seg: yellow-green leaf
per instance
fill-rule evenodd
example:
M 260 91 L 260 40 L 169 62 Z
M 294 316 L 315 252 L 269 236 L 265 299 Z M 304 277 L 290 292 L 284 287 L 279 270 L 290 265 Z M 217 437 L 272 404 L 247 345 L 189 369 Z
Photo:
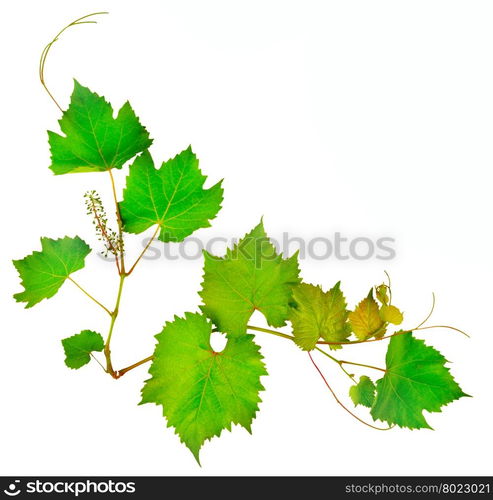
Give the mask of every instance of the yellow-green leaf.
M 389 323 L 396 325 L 400 325 L 403 321 L 403 315 L 401 311 L 396 307 L 392 305 L 382 305 L 380 312 L 380 317 L 384 322 Z
M 389 301 L 388 286 L 384 284 L 377 286 L 376 289 L 376 296 L 380 303 L 384 305 L 388 305 Z
M 247 324 L 254 311 L 261 311 L 270 326 L 279 327 L 284 326 L 289 315 L 289 310 L 292 297 L 292 287 L 300 282 L 297 254 L 285 259 L 276 249 L 267 236 L 262 221 L 236 245 L 232 249 L 228 249 L 224 257 L 217 257 L 204 251 L 205 261 L 203 287 L 200 293 L 204 303 L 201 309 L 223 333 L 233 336 L 245 335 L 247 329 Z
M 350 328 L 347 322 L 348 314 L 346 301 L 340 287 L 340 281 L 329 292 L 324 292 L 320 287 L 304 283 L 299 284 L 293 288 L 293 298 L 295 305 L 291 310 L 289 318 L 292 324 L 294 339 L 298 346 L 305 350 L 313 350 L 320 337 L 329 342 L 343 342 L 347 340 L 351 332 Z M 330 344 L 329 348 L 336 349 L 342 347 L 336 344 Z
M 384 323 L 380 316 L 378 305 L 373 296 L 373 292 L 371 291 L 367 298 L 366 298 L 358 304 L 357 308 L 349 314 L 349 320 L 352 330 L 359 340 L 365 340 L 370 337 L 375 335 L 381 334 L 384 326 Z

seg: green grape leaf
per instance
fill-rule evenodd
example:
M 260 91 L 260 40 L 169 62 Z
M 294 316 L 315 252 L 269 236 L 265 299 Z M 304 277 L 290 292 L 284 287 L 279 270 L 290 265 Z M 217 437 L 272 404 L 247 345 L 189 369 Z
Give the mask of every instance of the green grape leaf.
M 181 241 L 198 229 L 210 227 L 210 220 L 215 218 L 221 207 L 223 196 L 222 181 L 207 189 L 203 188 L 206 178 L 200 171 L 198 160 L 190 147 L 161 165 L 157 170 L 149 152 L 145 152 L 137 158 L 131 166 L 120 208 L 125 231 L 131 233 L 138 234 L 157 224 L 161 228 L 159 238 L 162 242 Z
M 278 254 L 266 234 L 262 221 L 233 248 L 229 249 L 224 257 L 220 258 L 205 252 L 204 277 L 200 294 L 203 300 L 202 310 L 222 332 L 232 335 L 242 335 L 246 333 L 247 323 L 255 309 L 260 311 L 266 318 L 270 326 L 279 327 L 285 325 L 289 315 L 290 302 L 292 298 L 292 286 L 300 282 L 297 254 L 287 259 Z
M 152 365 L 149 372 L 152 378 L 146 381 L 142 393 L 142 403 L 154 403 L 163 407 L 163 415 L 167 419 L 168 427 L 174 427 L 181 440 L 191 451 L 199 463 L 199 452 L 205 441 L 220 435 L 223 429 L 231 430 L 232 424 L 239 424 L 251 433 L 251 425 L 261 401 L 258 393 L 264 389 L 260 381 L 260 377 L 267 374 L 258 346 L 254 343 L 252 335 L 230 338 L 222 352 L 214 352 L 210 343 L 212 325 L 206 317 L 200 314 L 186 313 L 184 318 L 175 317 L 174 321 L 166 324 L 162 332 L 156 336 L 157 342 Z
M 91 251 L 90 247 L 79 237 L 72 238 L 66 237 L 62 239 L 55 240 L 48 238 L 41 238 L 42 252 L 36 251 L 21 260 L 12 261 L 21 279 L 25 291 L 14 295 L 17 302 L 26 302 L 26 308 L 30 308 L 45 299 L 50 298 L 55 295 L 68 277 L 73 273 L 83 268 L 85 264 L 85 258 Z
M 373 336 L 383 335 L 385 325 L 379 314 L 379 307 L 373 296 L 373 291 L 370 291 L 369 295 L 362 301 L 358 305 L 355 310 L 349 313 L 349 320 L 352 330 L 359 340 L 365 340 L 370 337 Z
M 388 290 L 388 286 L 384 284 L 377 286 L 376 289 L 376 296 L 379 301 L 382 305 L 388 305 L 390 301 L 389 299 Z
M 84 330 L 78 334 L 62 340 L 62 343 L 66 357 L 65 363 L 69 368 L 78 369 L 90 362 L 92 352 L 101 352 L 104 348 L 104 341 L 102 336 L 96 332 L 88 330 Z
M 293 300 L 296 306 L 291 308 L 289 318 L 292 324 L 294 339 L 297 345 L 306 351 L 314 349 L 319 339 L 323 338 L 326 342 L 346 342 L 352 331 L 347 321 L 348 317 L 347 304 L 338 282 L 329 292 L 324 292 L 320 287 L 309 284 L 303 283 L 293 287 Z M 328 345 L 333 349 L 342 348 L 338 345 Z
M 396 325 L 400 325 L 403 321 L 403 315 L 401 311 L 396 307 L 392 305 L 382 305 L 379 313 L 382 320 L 386 323 L 390 323 Z
M 361 376 L 358 383 L 350 388 L 349 393 L 350 397 L 353 402 L 355 406 L 361 405 L 366 407 L 371 408 L 374 402 L 375 398 L 375 393 L 376 389 L 375 385 L 369 377 L 365 376 Z
M 371 413 L 373 419 L 412 429 L 431 428 L 423 416 L 423 410 L 430 412 L 440 412 L 442 407 L 466 395 L 455 381 L 445 364 L 447 361 L 441 353 L 429 346 L 422 340 L 416 339 L 411 332 L 392 336 L 389 344 L 386 357 L 386 372 L 383 378 L 377 381 L 377 395 Z
M 104 98 L 92 92 L 87 88 L 74 81 L 74 88 L 69 107 L 64 113 L 59 123 L 63 135 L 48 131 L 52 162 L 50 168 L 56 175 L 81 172 L 100 172 L 115 168 L 120 169 L 124 163 L 149 147 L 152 143 L 147 131 L 141 124 L 128 102 L 123 105 L 119 111 L 116 118 L 113 118 L 113 108 Z

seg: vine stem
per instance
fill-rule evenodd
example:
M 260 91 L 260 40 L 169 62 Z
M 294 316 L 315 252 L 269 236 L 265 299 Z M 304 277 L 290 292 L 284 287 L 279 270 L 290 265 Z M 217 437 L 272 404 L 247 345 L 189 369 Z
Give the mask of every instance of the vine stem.
M 354 381 L 354 377 L 345 370 L 343 366 L 345 364 L 363 367 L 385 372 L 387 370 L 371 365 L 363 364 L 345 360 L 340 360 L 332 356 L 328 353 L 321 349 L 317 347 L 314 348 L 323 354 L 333 361 L 337 363 L 346 374 Z M 252 330 L 266 333 L 294 341 L 294 337 L 290 335 L 284 333 L 269 329 L 257 327 L 251 325 L 247 325 L 248 329 Z
M 331 342 L 323 341 L 317 342 L 317 344 L 324 345 L 347 345 L 360 344 L 380 341 L 384 340 L 389 339 L 395 336 L 406 334 L 412 332 L 410 330 L 403 331 L 397 332 L 391 335 L 384 336 L 377 338 L 373 338 L 362 340 L 349 341 L 343 342 Z
M 127 273 L 127 276 L 131 274 L 144 256 L 147 251 L 157 236 L 159 232 L 160 228 L 160 225 L 157 225 L 156 229 L 149 241 L 135 262 Z
M 410 333 L 410 331 L 403 331 L 401 332 L 397 332 L 391 335 L 378 338 L 374 338 L 370 339 L 353 341 L 341 342 L 331 342 L 321 341 L 317 342 L 317 345 L 345 345 L 360 344 L 370 342 L 379 341 L 403 334 Z M 247 325 L 247 328 L 251 330 L 256 331 L 267 333 L 274 335 L 294 341 L 294 337 L 291 335 L 269 329 L 257 327 L 251 325 Z
M 345 360 L 339 360 L 318 347 L 314 349 L 323 354 L 339 365 L 341 369 L 352 381 L 356 383 L 355 378 L 344 368 L 343 364 L 358 366 L 380 371 L 386 373 L 385 369 L 371 365 L 357 363 Z M 251 325 L 246 325 L 249 330 L 267 333 L 282 338 L 294 341 L 294 336 L 274 330 L 258 327 Z M 115 372 L 116 378 L 123 376 L 126 373 L 154 359 L 153 355 L 146 358 L 123 369 Z M 334 343 L 335 345 L 348 344 L 357 344 L 382 340 L 404 334 L 410 333 L 412 331 L 402 331 L 389 336 L 384 337 L 377 339 L 370 339 L 362 341 L 358 341 L 342 343 Z M 469 335 L 461 330 L 452 327 L 444 326 L 431 326 L 427 327 L 420 327 L 413 330 L 421 330 L 435 328 L 447 328 L 455 330 L 469 337 Z M 331 344 L 333 343 L 320 342 L 318 344 Z M 216 329 L 212 331 L 218 331 Z
M 330 385 L 320 369 L 309 352 L 308 351 L 308 356 L 327 387 L 338 404 L 350 415 L 364 425 L 375 430 L 384 431 L 392 429 L 392 426 L 385 428 L 375 426 L 365 421 L 355 414 L 344 405 Z M 343 364 L 348 364 L 371 368 L 377 370 L 384 371 L 386 370 L 376 367 L 337 359 L 316 346 L 315 349 L 331 359 L 341 368 L 352 381 L 357 382 L 352 375 L 344 369 Z M 154 359 L 153 355 L 146 358 L 116 372 L 108 366 L 107 370 L 116 380 L 130 371 Z M 248 328 L 251 330 L 267 333 L 286 339 L 293 340 L 292 336 L 283 333 L 268 329 L 249 325 Z
M 323 350 L 315 346 L 315 349 L 326 356 L 339 365 L 343 372 L 354 382 L 356 382 L 355 378 L 345 369 L 343 365 L 346 364 L 364 367 L 385 372 L 387 370 L 370 365 L 362 364 L 344 360 L 339 360 Z M 294 337 L 274 330 L 249 325 L 246 327 L 250 330 L 267 333 L 278 337 L 294 341 Z M 115 378 L 119 378 L 129 371 L 154 359 L 153 355 L 146 358 L 123 369 L 112 373 L 116 374 Z
M 93 296 L 88 292 L 78 283 L 70 276 L 68 276 L 68 280 L 70 281 L 80 290 L 89 298 L 104 310 L 107 314 L 112 315 L 112 312 Z
M 346 370 L 341 362 L 336 358 L 332 356 L 323 350 L 317 347 L 314 349 L 323 354 L 336 363 L 337 363 L 341 370 L 355 383 L 357 383 L 355 377 Z
M 365 421 L 355 414 L 344 405 L 339 398 L 328 382 L 326 378 L 314 360 L 310 352 L 307 353 L 312 363 L 324 382 L 327 387 L 338 404 L 348 413 L 354 418 L 364 425 L 376 430 L 382 431 L 386 431 L 392 429 L 392 427 L 383 428 L 375 426 Z
M 347 345 L 363 344 L 368 343 L 381 341 L 401 335 L 423 330 L 444 328 L 445 329 L 449 329 L 460 333 L 469 338 L 471 337 L 464 331 L 454 327 L 443 325 L 435 325 L 433 326 L 420 327 L 410 330 L 405 330 L 393 333 L 394 334 L 376 338 L 372 338 L 363 340 L 359 340 L 342 342 L 336 342 L 318 341 L 316 345 L 338 345 L 342 346 Z M 267 333 L 294 341 L 294 336 L 280 332 L 274 330 L 247 325 L 247 328 L 251 330 Z
M 284 333 L 269 329 L 254 326 L 250 325 L 247 325 L 247 329 L 260 332 L 266 333 L 294 341 L 294 337 L 290 335 Z
M 106 370 L 113 378 L 117 378 L 116 373 L 113 368 L 112 364 L 111 355 L 111 342 L 114 329 L 115 325 L 119 312 L 123 289 L 123 286 L 125 281 L 126 275 L 121 275 L 119 285 L 117 297 L 115 307 L 111 315 L 111 319 L 110 326 L 104 349 L 104 353 L 106 360 Z
M 386 372 L 386 370 L 382 368 L 371 365 L 363 364 L 344 360 L 340 360 L 330 355 L 330 354 L 323 350 L 317 347 L 314 349 L 323 354 L 336 363 L 342 368 L 344 372 L 350 376 L 347 371 L 343 368 L 344 363 L 345 364 L 367 368 L 384 372 Z M 354 380 L 352 376 L 350 377 Z
M 128 372 L 144 364 L 153 360 L 155 355 L 151 355 L 146 358 L 120 370 L 117 370 L 115 373 L 116 378 L 120 378 Z

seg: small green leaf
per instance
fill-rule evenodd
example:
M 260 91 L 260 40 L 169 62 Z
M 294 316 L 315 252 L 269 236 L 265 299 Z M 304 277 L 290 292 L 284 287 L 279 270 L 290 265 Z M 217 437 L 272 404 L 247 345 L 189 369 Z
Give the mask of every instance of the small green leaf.
M 55 240 L 48 238 L 41 238 L 42 252 L 36 251 L 21 260 L 13 261 L 22 281 L 25 291 L 14 295 L 17 302 L 26 302 L 26 308 L 30 308 L 46 298 L 50 298 L 55 295 L 68 277 L 73 273 L 83 268 L 85 264 L 85 258 L 91 251 L 90 247 L 79 237 L 72 238 L 66 237 L 62 239 Z
M 215 218 L 220 209 L 223 198 L 223 190 L 220 182 L 208 189 L 203 188 L 206 178 L 199 169 L 199 162 L 192 150 L 188 148 L 173 158 L 162 164 L 161 168 L 156 169 L 150 153 L 145 151 L 131 166 L 124 194 L 124 199 L 120 206 L 125 232 L 138 234 L 157 224 L 161 228 L 159 239 L 164 242 L 176 242 L 181 241 L 198 229 L 210 227 L 210 220 Z
M 382 305 L 380 312 L 380 316 L 382 320 L 386 323 L 390 323 L 396 325 L 400 325 L 403 321 L 403 315 L 401 311 L 396 307 L 392 305 Z
M 366 407 L 371 408 L 374 402 L 375 398 L 375 393 L 376 389 L 375 385 L 369 377 L 365 376 L 361 376 L 358 383 L 350 388 L 349 394 L 355 406 L 362 405 Z
M 386 357 L 386 373 L 383 378 L 377 381 L 377 396 L 371 412 L 373 418 L 410 429 L 431 428 L 422 414 L 423 410 L 430 412 L 440 412 L 442 406 L 467 395 L 461 389 L 445 366 L 446 360 L 441 353 L 429 346 L 422 340 L 417 339 L 410 333 L 406 333 L 392 336 L 389 344 Z
M 59 123 L 64 136 L 48 131 L 52 162 L 50 168 L 56 175 L 69 173 L 84 172 L 100 172 L 115 168 L 120 169 L 124 163 L 149 147 L 152 142 L 146 129 L 142 126 L 128 102 L 119 110 L 117 117 L 113 119 L 113 108 L 104 98 L 92 92 L 75 81 L 74 88 L 69 108 L 65 111 Z
M 252 334 L 229 339 L 223 352 L 214 352 L 210 344 L 212 325 L 203 315 L 186 313 L 185 318 L 175 317 L 174 321 L 166 324 L 162 332 L 156 336 L 158 342 L 155 350 L 153 362 L 149 372 L 151 376 L 145 383 L 142 393 L 142 403 L 154 403 L 163 407 L 163 415 L 167 419 L 169 427 L 174 427 L 181 439 L 199 462 L 199 452 L 204 442 L 215 436 L 219 436 L 224 429 L 231 430 L 232 424 L 241 425 L 250 432 L 260 401 L 259 392 L 264 390 L 259 378 L 267 374 L 258 346 L 254 343 Z
M 323 338 L 326 342 L 346 342 L 352 331 L 347 321 L 348 317 L 347 304 L 338 282 L 329 292 L 324 292 L 320 287 L 309 284 L 303 283 L 293 287 L 293 299 L 295 306 L 291 309 L 289 318 L 292 323 L 295 342 L 304 350 L 310 350 L 314 349 L 319 339 Z M 342 347 L 334 344 L 329 348 L 336 349 Z
M 102 336 L 96 332 L 88 330 L 85 330 L 80 333 L 68 338 L 62 340 L 62 343 L 66 357 L 65 363 L 69 368 L 78 369 L 90 362 L 91 358 L 90 354 L 93 352 L 101 352 L 104 348 L 104 341 Z
M 352 330 L 358 338 L 360 340 L 365 340 L 370 337 L 376 335 L 383 335 L 384 322 L 382 320 L 379 313 L 379 307 L 373 296 L 372 290 L 370 294 L 362 301 L 358 305 L 356 309 L 349 314 L 349 319 Z
M 247 322 L 255 310 L 260 311 L 266 318 L 270 326 L 279 327 L 285 325 L 289 314 L 289 306 L 292 296 L 292 286 L 300 282 L 297 254 L 285 260 L 279 255 L 267 236 L 262 221 L 232 249 L 228 249 L 224 258 L 218 258 L 204 251 L 205 258 L 203 288 L 200 294 L 204 303 L 202 310 L 222 332 L 234 335 L 242 335 L 246 333 Z

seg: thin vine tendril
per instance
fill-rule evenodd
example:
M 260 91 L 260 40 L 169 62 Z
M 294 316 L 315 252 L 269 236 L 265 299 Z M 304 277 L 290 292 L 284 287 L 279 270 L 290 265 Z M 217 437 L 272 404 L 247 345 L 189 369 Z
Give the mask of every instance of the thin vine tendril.
M 39 78 L 43 87 L 49 96 L 62 113 L 64 111 L 49 89 L 46 84 L 44 72 L 45 72 L 46 61 L 50 51 L 53 45 L 65 31 L 74 26 L 85 24 L 97 24 L 97 20 L 86 20 L 94 16 L 108 14 L 108 12 L 96 12 L 84 16 L 77 19 L 73 21 L 62 29 L 57 34 L 45 47 L 42 52 L 40 57 L 39 68 Z

